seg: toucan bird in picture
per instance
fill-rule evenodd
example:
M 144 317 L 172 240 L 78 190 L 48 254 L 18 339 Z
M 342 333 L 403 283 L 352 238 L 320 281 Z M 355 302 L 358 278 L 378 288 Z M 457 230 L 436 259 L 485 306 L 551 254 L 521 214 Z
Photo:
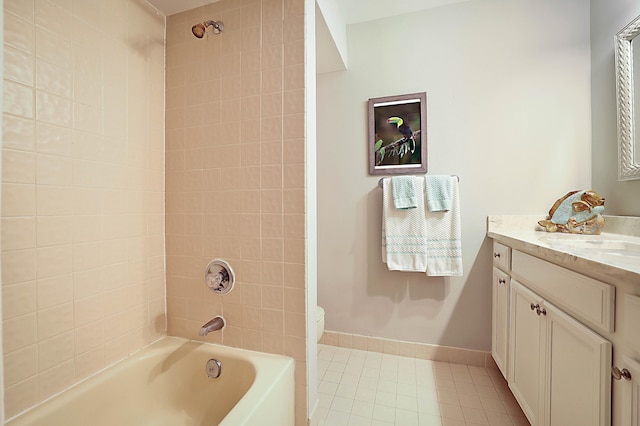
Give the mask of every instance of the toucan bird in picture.
M 405 143 L 411 140 L 411 146 L 410 151 L 414 153 L 415 147 L 414 131 L 407 125 L 401 117 L 392 116 L 388 118 L 386 122 L 389 124 L 395 124 L 399 133 L 403 136 L 401 143 Z

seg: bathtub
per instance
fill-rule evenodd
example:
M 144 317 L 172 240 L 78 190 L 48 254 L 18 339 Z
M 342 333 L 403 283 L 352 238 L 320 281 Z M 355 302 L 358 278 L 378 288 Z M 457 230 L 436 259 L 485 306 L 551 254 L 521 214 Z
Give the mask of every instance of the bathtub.
M 128 358 L 106 369 L 38 406 L 5 423 L 10 426 L 27 425 L 93 425 L 137 425 L 169 426 L 186 425 L 223 425 L 227 426 L 250 425 L 294 425 L 294 360 L 286 357 L 197 342 L 171 337 L 166 337 Z M 215 379 L 208 377 L 205 368 L 207 361 L 212 358 L 219 360 L 222 366 L 220 376 Z

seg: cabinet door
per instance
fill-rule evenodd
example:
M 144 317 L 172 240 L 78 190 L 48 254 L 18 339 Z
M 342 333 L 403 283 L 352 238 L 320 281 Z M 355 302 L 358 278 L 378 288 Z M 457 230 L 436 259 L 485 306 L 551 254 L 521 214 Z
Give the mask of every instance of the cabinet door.
M 509 316 L 509 297 L 510 277 L 505 273 L 494 267 L 493 271 L 492 298 L 493 302 L 492 311 L 492 355 L 503 376 L 507 379 L 508 332 Z
M 634 425 L 640 425 L 640 363 L 628 357 L 624 357 L 624 367 L 631 373 L 630 392 L 628 396 L 628 400 L 630 403 L 630 407 L 624 407 L 626 408 L 630 408 L 630 410 L 624 409 L 624 417 L 623 424 Z
M 541 423 L 553 426 L 575 425 L 588 426 L 602 426 L 611 425 L 611 343 L 589 329 L 554 306 L 546 302 L 542 307 L 542 316 L 546 317 L 546 360 L 545 421 Z
M 539 296 L 529 290 L 512 278 L 510 304 L 511 304 L 509 344 L 509 375 L 508 384 L 523 411 L 532 425 L 540 425 L 540 414 L 544 408 L 542 401 L 543 381 L 545 376 L 542 372 L 544 368 L 544 322 L 536 313 L 535 306 L 543 302 Z

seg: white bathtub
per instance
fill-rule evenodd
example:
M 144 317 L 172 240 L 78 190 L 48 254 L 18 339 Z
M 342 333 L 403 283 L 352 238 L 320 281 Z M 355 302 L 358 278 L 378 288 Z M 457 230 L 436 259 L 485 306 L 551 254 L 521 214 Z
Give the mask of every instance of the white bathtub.
M 155 343 L 142 351 L 111 367 L 6 423 L 11 426 L 26 425 L 65 425 L 119 426 L 132 425 L 140 426 L 215 425 L 235 426 L 242 425 L 294 425 L 294 360 L 286 357 L 167 337 Z M 222 363 L 222 374 L 216 379 L 208 378 L 204 367 L 211 357 Z

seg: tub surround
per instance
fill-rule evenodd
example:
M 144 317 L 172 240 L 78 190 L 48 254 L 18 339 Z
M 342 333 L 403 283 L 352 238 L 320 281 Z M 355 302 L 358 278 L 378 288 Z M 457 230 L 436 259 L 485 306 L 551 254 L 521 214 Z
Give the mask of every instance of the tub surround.
M 519 250 L 583 274 L 606 281 L 631 282 L 638 282 L 640 278 L 640 262 L 633 262 L 621 256 L 617 260 L 610 257 L 603 257 L 599 251 L 576 245 L 575 241 L 591 241 L 595 242 L 616 241 L 640 244 L 640 218 L 636 217 L 610 216 L 605 216 L 604 232 L 599 235 L 579 235 L 538 231 L 537 221 L 547 216 L 544 213 L 539 215 L 521 215 L 489 216 L 487 224 L 487 236 L 507 245 L 513 249 Z
M 307 143 L 305 125 L 305 4 L 303 0 L 249 1 L 222 0 L 218 2 L 167 17 L 166 46 L 166 245 L 167 335 L 290 356 L 297 360 L 296 389 L 296 424 L 305 424 L 308 418 L 306 374 L 307 356 L 306 305 L 306 230 L 305 147 Z M 212 259 L 224 259 L 235 269 L 235 291 L 220 297 L 207 289 L 201 274 Z M 195 23 L 211 17 L 224 22 L 224 33 L 197 40 L 190 31 Z M 199 327 L 216 315 L 223 315 L 227 323 L 223 331 L 198 337 Z
M 110 2 L 8 0 L 4 2 L 4 81 L 2 160 L 2 316 L 5 416 L 10 417 L 39 403 L 166 335 L 164 228 L 164 17 L 144 2 L 133 0 Z

